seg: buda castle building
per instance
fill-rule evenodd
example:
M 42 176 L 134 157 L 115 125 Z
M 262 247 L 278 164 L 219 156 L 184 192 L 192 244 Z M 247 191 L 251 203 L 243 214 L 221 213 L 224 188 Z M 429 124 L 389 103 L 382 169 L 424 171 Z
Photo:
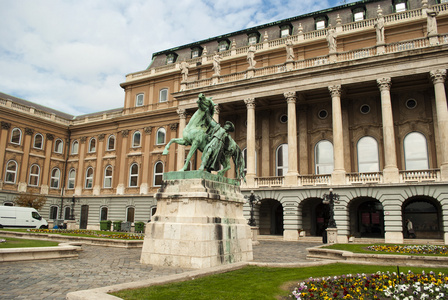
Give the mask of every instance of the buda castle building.
M 158 207 L 154 195 L 162 183 L 162 173 L 179 170 L 184 164 L 189 147 L 173 144 L 168 155 L 161 155 L 170 139 L 179 137 L 197 107 L 196 101 L 200 92 L 212 98 L 216 105 L 215 120 L 222 124 L 230 120 L 237 129 L 230 134 L 243 151 L 246 168 L 246 181 L 241 184 L 242 194 L 249 195 L 252 190 L 259 200 L 255 207 L 255 220 L 261 235 L 282 235 L 284 240 L 299 240 L 304 236 L 322 237 L 331 216 L 330 206 L 322 202 L 330 190 L 339 197 L 333 202 L 338 243 L 354 238 L 373 238 L 392 243 L 403 243 L 408 237 L 405 227 L 405 220 L 412 220 L 417 238 L 438 239 L 448 245 L 448 113 L 445 83 L 448 64 L 448 0 L 364 0 L 230 33 L 154 53 L 149 68 L 127 75 L 121 86 L 125 92 L 124 107 L 76 117 L 4 94 L 0 94 L 0 205 L 11 205 L 16 195 L 23 192 L 46 195 L 47 201 L 41 212 L 46 220 L 69 219 L 72 206 L 77 228 L 98 229 L 100 220 L 139 222 L 149 222 Z M 188 168 L 195 171 L 200 165 L 201 153 L 195 153 Z M 244 212 L 249 219 L 250 208 L 247 203 Z M 226 176 L 235 177 L 233 167 Z

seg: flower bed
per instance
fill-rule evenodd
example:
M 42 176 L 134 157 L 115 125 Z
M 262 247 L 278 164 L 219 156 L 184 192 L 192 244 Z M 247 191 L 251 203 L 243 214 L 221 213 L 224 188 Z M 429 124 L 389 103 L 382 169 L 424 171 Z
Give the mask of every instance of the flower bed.
M 448 246 L 424 245 L 373 245 L 367 247 L 370 251 L 385 252 L 393 253 L 414 254 L 431 254 L 444 255 L 448 255 Z
M 38 233 L 57 234 L 78 235 L 105 238 L 115 239 L 138 240 L 144 240 L 144 234 L 121 233 L 113 234 L 115 233 L 109 234 L 105 234 L 97 231 L 91 230 L 77 230 L 57 229 L 29 229 L 28 232 Z
M 425 272 L 415 274 L 410 271 L 406 274 L 402 273 L 388 272 L 384 273 L 379 272 L 369 275 L 363 274 L 328 277 L 317 279 L 312 278 L 299 284 L 292 293 L 291 297 L 302 300 L 314 299 L 319 300 L 354 299 L 404 299 L 408 300 L 419 299 L 447 299 L 448 293 L 448 276 L 442 273 L 436 274 L 432 272 L 426 274 Z

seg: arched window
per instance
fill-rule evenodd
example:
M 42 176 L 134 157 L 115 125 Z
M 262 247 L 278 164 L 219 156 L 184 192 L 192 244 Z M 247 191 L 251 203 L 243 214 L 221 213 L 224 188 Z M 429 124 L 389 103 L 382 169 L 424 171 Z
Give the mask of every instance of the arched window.
M 43 137 L 42 135 L 38 133 L 34 137 L 33 147 L 37 149 L 42 149 L 43 147 Z
M 107 150 L 110 151 L 114 150 L 115 148 L 115 137 L 114 135 L 110 135 L 108 138 L 107 145 Z
M 132 140 L 132 147 L 140 147 L 141 145 L 141 133 L 139 131 L 135 131 L 137 132 L 134 132 Z
M 17 162 L 12 160 L 7 163 L 7 165 L 5 175 L 5 182 L 10 183 L 15 183 L 16 181 L 17 169 Z
M 21 139 L 22 133 L 20 129 L 18 128 L 14 128 L 11 133 L 11 137 L 10 142 L 14 144 L 21 144 Z
M 405 167 L 406 170 L 424 170 L 429 169 L 429 164 L 427 147 L 427 143 L 426 139 L 424 135 L 418 132 L 412 132 L 407 135 L 404 139 L 404 145 Z
M 96 152 L 96 140 L 95 138 L 91 138 L 89 142 L 89 152 L 92 153 Z
M 332 174 L 334 167 L 333 144 L 327 140 L 321 140 L 316 144 L 315 149 L 315 170 L 316 174 Z
M 76 140 L 74 140 L 72 144 L 71 151 L 72 156 L 74 154 L 78 154 L 79 142 Z
M 75 188 L 75 184 L 76 170 L 72 168 L 73 169 L 70 169 L 68 177 L 67 188 L 69 189 L 73 189 Z
M 379 172 L 379 164 L 378 143 L 374 138 L 369 136 L 365 136 L 360 139 L 357 144 L 358 168 L 358 173 L 375 172 Z
M 50 208 L 50 212 L 49 219 L 56 220 L 54 219 L 58 219 L 58 206 L 51 206 Z
M 86 170 L 85 187 L 87 189 L 91 189 L 93 186 L 93 169 L 94 168 L 90 167 Z
M 108 214 L 108 208 L 104 206 L 102 208 L 101 206 L 100 213 L 100 221 L 102 221 L 107 220 Z
M 157 130 L 156 139 L 156 144 L 158 145 L 165 144 L 166 142 L 165 140 L 166 136 L 166 132 L 165 128 L 162 127 Z
M 135 208 L 133 207 L 128 207 L 126 211 L 126 221 L 129 222 L 134 222 L 135 210 Z
M 277 148 L 276 153 L 276 176 L 285 176 L 288 171 L 288 145 L 286 144 L 282 144 Z
M 168 99 L 168 89 L 166 88 L 164 88 L 160 90 L 159 95 L 159 102 L 166 102 Z
M 162 162 L 160 162 L 160 161 L 156 163 L 154 167 L 154 186 L 161 186 L 163 177 L 164 166 Z
M 130 168 L 129 179 L 129 187 L 137 187 L 138 185 L 138 176 L 139 170 L 138 165 L 137 163 L 133 163 Z
M 57 153 L 62 153 L 63 151 L 63 141 L 60 139 L 56 139 L 54 147 L 54 152 Z
M 138 106 L 136 107 L 143 106 L 144 102 L 144 94 L 142 93 L 138 94 L 136 96 L 136 104 L 134 105 Z
M 57 189 L 59 188 L 60 174 L 60 170 L 57 168 L 53 168 L 55 169 L 52 169 L 51 173 L 50 188 Z
M 29 175 L 29 185 L 32 186 L 38 186 L 39 184 L 40 167 L 36 164 L 32 164 L 34 165 L 31 165 Z
M 104 179 L 104 188 L 111 188 L 112 186 L 112 182 L 113 172 L 112 165 L 111 167 L 110 165 L 105 168 Z
M 64 209 L 64 219 L 66 220 L 70 220 L 71 216 L 71 208 L 68 206 L 67 205 Z

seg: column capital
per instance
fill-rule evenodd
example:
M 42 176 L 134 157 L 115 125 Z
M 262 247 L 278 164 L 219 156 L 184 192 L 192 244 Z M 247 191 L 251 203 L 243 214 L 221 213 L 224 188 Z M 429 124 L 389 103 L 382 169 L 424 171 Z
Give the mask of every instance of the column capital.
M 129 130 L 122 130 L 121 133 L 123 138 L 127 138 L 129 133 Z
M 430 71 L 430 75 L 431 79 L 433 82 L 433 84 L 440 83 L 444 83 L 446 78 L 446 69 L 438 69 Z
M 178 108 L 177 111 L 176 111 L 180 119 L 186 119 L 186 110 L 184 109 Z
M 54 135 L 49 133 L 46 134 L 46 139 L 49 140 L 54 140 Z
M 148 127 L 144 127 L 144 132 L 147 134 L 151 134 L 152 132 L 153 127 L 151 126 L 146 126 Z
M 383 77 L 385 78 L 381 78 L 377 79 L 377 84 L 381 92 L 382 91 L 389 91 L 392 83 L 391 82 L 391 78 L 389 77 Z
M 105 134 L 103 133 L 98 135 L 98 139 L 99 141 L 103 141 L 105 137 Z
M 1 121 L 1 128 L 7 130 L 9 130 L 11 126 L 11 123 L 5 122 L 6 121 Z
M 34 129 L 30 128 L 25 128 L 25 134 L 28 135 L 33 135 L 34 131 Z
M 176 131 L 178 127 L 179 124 L 177 123 L 171 123 L 173 124 L 169 124 L 170 128 L 172 131 Z
M 256 104 L 255 103 L 255 98 L 248 98 L 244 99 L 244 101 L 246 105 L 247 108 L 250 109 L 248 108 L 252 108 L 254 109 Z
M 341 85 L 331 85 L 333 86 L 328 86 L 329 91 L 332 97 L 340 97 L 341 95 L 342 90 Z
M 296 103 L 297 98 L 296 93 L 295 91 L 289 91 L 284 93 L 284 97 L 286 98 L 287 103 Z

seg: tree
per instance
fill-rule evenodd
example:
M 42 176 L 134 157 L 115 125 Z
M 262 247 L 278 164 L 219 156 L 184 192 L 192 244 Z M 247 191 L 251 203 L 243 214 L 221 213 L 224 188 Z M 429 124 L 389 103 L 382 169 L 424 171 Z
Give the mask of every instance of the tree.
M 42 208 L 45 204 L 47 200 L 45 196 L 41 195 L 37 195 L 28 193 L 21 193 L 15 197 L 14 201 L 17 206 L 26 207 L 30 207 L 34 208 L 38 210 Z

